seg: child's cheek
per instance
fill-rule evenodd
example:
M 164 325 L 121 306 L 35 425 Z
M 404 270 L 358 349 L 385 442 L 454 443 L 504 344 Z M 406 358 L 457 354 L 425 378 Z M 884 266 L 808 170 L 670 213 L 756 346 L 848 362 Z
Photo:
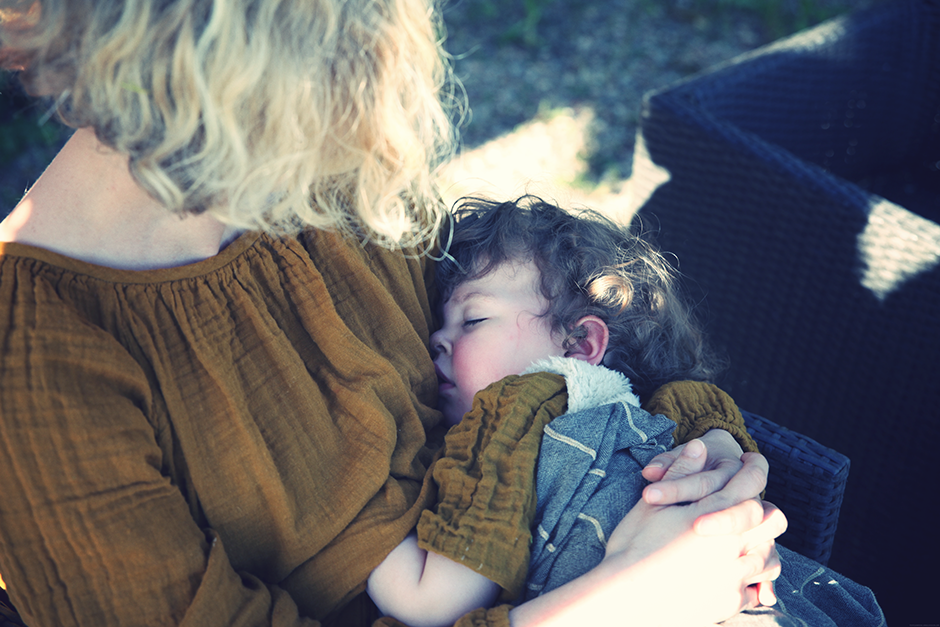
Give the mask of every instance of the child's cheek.
M 473 365 L 476 360 L 475 356 L 468 347 L 458 342 L 454 347 L 454 352 L 452 358 L 452 378 L 457 387 L 456 392 L 456 399 L 460 407 L 459 408 L 462 413 L 469 411 L 472 406 L 473 397 L 480 388 L 476 387 L 480 374 L 478 368 Z
M 504 376 L 501 356 L 498 347 L 479 340 L 483 338 L 469 338 L 464 344 L 455 348 L 453 359 L 453 371 L 462 397 L 466 397 L 468 404 L 472 404 L 472 398 L 478 392 Z
M 479 354 L 469 350 L 460 350 L 462 347 L 458 345 L 455 348 L 452 360 L 452 365 L 455 382 L 460 388 L 465 389 L 472 388 L 480 377 L 480 368 L 485 365 L 479 357 Z

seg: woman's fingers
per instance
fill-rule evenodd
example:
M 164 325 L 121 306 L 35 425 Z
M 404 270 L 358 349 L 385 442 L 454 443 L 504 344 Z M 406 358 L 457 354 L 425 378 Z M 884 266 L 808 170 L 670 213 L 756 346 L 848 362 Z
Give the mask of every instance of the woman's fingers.
M 766 485 L 769 467 L 765 458 L 757 453 L 745 453 L 741 458 L 743 464 L 722 488 L 707 496 L 697 503 L 703 514 L 708 514 L 709 522 L 705 525 L 715 530 L 708 533 L 742 533 L 754 527 L 761 522 L 760 518 L 754 520 L 754 511 L 747 509 L 743 510 L 735 509 L 735 506 L 757 498 Z M 702 473 L 703 477 L 709 473 Z M 741 518 L 742 512 L 746 516 Z
M 749 574 L 745 581 L 756 594 L 757 604 L 767 606 L 775 605 L 777 600 L 773 583 L 781 574 L 781 564 L 773 538 L 786 531 L 787 521 L 781 511 L 769 502 L 762 502 L 763 517 L 761 523 L 754 528 L 741 534 L 745 552 L 741 557 L 744 567 Z
M 648 481 L 653 482 L 660 481 L 674 462 L 680 453 L 682 447 L 680 446 L 672 449 L 653 458 L 642 471 L 642 476 Z
M 760 582 L 756 584 L 759 604 L 765 606 L 772 606 L 776 604 L 777 598 L 775 593 L 773 580 Z
M 773 540 L 759 547 L 755 547 L 740 558 L 747 563 L 746 568 L 753 573 L 745 580 L 756 593 L 756 598 L 759 605 L 770 606 L 774 605 L 777 601 L 773 583 L 781 574 L 781 564 Z
M 753 498 L 718 511 L 712 512 L 699 516 L 692 527 L 699 535 L 710 536 L 740 534 L 759 527 L 763 518 L 763 509 L 758 501 Z
M 759 525 L 752 529 L 746 531 L 742 534 L 742 538 L 745 544 L 745 551 L 749 552 L 756 547 L 760 546 L 767 542 L 775 539 L 781 535 L 786 531 L 788 524 L 786 517 L 781 510 L 771 503 L 767 501 L 760 501 L 764 515 Z
M 671 464 L 664 475 L 663 480 L 667 481 L 679 479 L 701 472 L 703 470 L 708 457 L 706 445 L 700 439 L 693 439 L 685 444 L 676 460 Z
M 660 481 L 650 485 L 644 491 L 644 498 L 649 504 L 665 505 L 698 501 L 723 490 L 738 470 L 739 465 L 722 464 L 715 468 L 680 478 Z
M 774 504 L 767 502 L 762 502 L 764 516 L 760 525 L 754 529 L 743 534 L 742 539 L 745 545 L 746 556 L 763 562 L 763 570 L 749 582 L 755 584 L 760 605 L 771 606 L 776 603 L 776 596 L 773 583 L 781 574 L 781 564 L 774 540 L 766 540 L 768 536 L 779 537 L 786 529 L 788 524 L 785 515 Z
M 781 563 L 776 548 L 775 542 L 771 540 L 742 554 L 742 559 L 748 560 L 749 575 L 746 579 L 746 583 L 750 585 L 758 584 L 762 582 L 772 581 L 779 577 L 781 570 Z
M 708 451 L 702 440 L 694 439 L 684 445 L 661 475 L 657 483 L 647 487 L 644 491 L 644 499 L 651 504 L 670 504 L 685 501 L 697 500 L 700 496 L 693 498 L 684 498 L 691 493 L 696 493 L 720 480 L 720 478 L 702 478 L 699 473 L 702 473 L 708 458 Z M 690 479 L 685 482 L 678 482 L 685 477 Z M 649 478 L 645 471 L 644 476 Z
M 647 503 L 658 505 L 668 505 L 680 503 L 696 502 L 721 490 L 735 474 L 736 468 L 725 464 L 721 464 L 713 470 L 701 471 L 681 477 L 672 479 L 668 477 L 649 486 L 644 491 L 643 496 Z M 672 465 L 680 464 L 681 455 Z M 688 468 L 692 466 L 691 459 L 689 464 Z
M 643 472 L 644 478 L 655 483 L 644 490 L 644 500 L 650 504 L 665 505 L 698 501 L 725 488 L 745 465 L 740 447 L 726 431 L 711 430 L 699 439 L 693 440 L 653 459 Z M 725 508 L 734 504 L 733 498 L 739 502 L 758 494 L 759 490 L 752 495 L 744 497 L 735 496 L 738 492 L 729 493 L 732 498 L 721 502 Z M 765 476 L 757 480 L 767 480 Z

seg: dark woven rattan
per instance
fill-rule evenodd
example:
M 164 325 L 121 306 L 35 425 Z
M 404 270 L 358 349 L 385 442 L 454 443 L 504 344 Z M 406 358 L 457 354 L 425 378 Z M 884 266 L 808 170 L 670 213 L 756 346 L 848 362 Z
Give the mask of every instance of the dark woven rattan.
M 784 546 L 818 561 L 823 564 L 828 563 L 834 541 L 850 465 L 846 456 L 807 437 L 754 414 L 743 412 L 749 433 L 757 442 L 761 452 L 768 460 L 771 468 L 765 498 L 779 507 L 787 516 L 789 525 L 787 531 L 777 540 Z
M 726 351 L 731 366 L 721 384 L 739 404 L 846 454 L 852 461 L 852 479 L 847 485 L 831 566 L 875 589 L 891 625 L 925 622 L 931 597 L 926 578 L 913 576 L 899 587 L 898 573 L 932 572 L 939 557 L 933 523 L 923 506 L 937 497 L 933 447 L 940 439 L 940 268 L 940 0 L 890 0 L 755 52 L 699 76 L 646 96 L 634 169 L 635 189 L 651 191 L 667 169 L 670 179 L 654 190 L 640 213 L 646 223 L 659 223 L 662 247 L 676 254 L 681 271 L 689 278 L 716 345 Z

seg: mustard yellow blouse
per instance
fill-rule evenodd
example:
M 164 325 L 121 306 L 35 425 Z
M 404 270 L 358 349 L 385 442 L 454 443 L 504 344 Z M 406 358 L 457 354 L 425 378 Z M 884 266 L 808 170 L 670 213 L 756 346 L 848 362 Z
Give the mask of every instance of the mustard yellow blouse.
M 429 265 L 422 259 L 348 241 L 333 233 L 311 232 L 291 240 L 246 233 L 214 258 L 180 268 L 138 272 L 102 268 L 25 245 L 0 243 L 0 571 L 17 608 L 31 626 L 258 625 L 368 624 L 375 616 L 361 594 L 368 574 L 417 522 L 422 510 L 434 504 L 434 484 L 424 479 L 442 438 L 435 409 L 436 377 L 426 348 L 433 319 L 428 299 Z M 464 618 L 461 624 L 507 624 L 506 606 Z
M 15 605 L 30 625 L 289 625 L 305 623 L 297 615 L 323 618 L 360 590 L 368 574 L 414 525 L 430 498 L 419 495 L 432 454 L 424 433 L 438 423 L 435 373 L 426 349 L 431 321 L 423 262 L 320 232 L 282 241 L 247 233 L 212 259 L 179 268 L 134 273 L 98 267 L 25 245 L 0 244 L 0 567 Z

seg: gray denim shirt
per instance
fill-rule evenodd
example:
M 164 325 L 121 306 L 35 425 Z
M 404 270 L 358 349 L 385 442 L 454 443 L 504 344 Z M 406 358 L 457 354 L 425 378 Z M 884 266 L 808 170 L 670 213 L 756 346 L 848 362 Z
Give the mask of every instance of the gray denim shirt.
M 543 436 L 537 471 L 537 512 L 534 524 L 531 561 L 522 600 L 528 600 L 568 582 L 594 567 L 603 559 L 608 535 L 639 499 L 646 483 L 639 472 L 654 456 L 672 447 L 673 421 L 642 411 L 627 379 L 620 373 L 569 358 L 553 358 L 535 363 L 526 372 L 552 372 L 565 376 L 569 396 L 567 413 L 550 422 Z M 885 627 L 885 618 L 871 590 L 803 556 L 778 546 L 782 571 L 775 583 L 778 602 L 774 608 L 759 608 L 739 614 L 723 624 L 741 626 Z
M 675 423 L 663 416 L 654 416 L 641 409 L 628 379 L 621 373 L 572 358 L 552 358 L 534 363 L 526 372 L 551 372 L 565 376 L 568 393 L 568 411 L 546 426 L 541 445 L 536 480 L 537 505 L 530 565 L 522 600 L 528 600 L 562 585 L 595 567 L 604 558 L 607 538 L 626 513 L 636 504 L 646 483 L 639 472 L 653 457 L 672 448 Z

